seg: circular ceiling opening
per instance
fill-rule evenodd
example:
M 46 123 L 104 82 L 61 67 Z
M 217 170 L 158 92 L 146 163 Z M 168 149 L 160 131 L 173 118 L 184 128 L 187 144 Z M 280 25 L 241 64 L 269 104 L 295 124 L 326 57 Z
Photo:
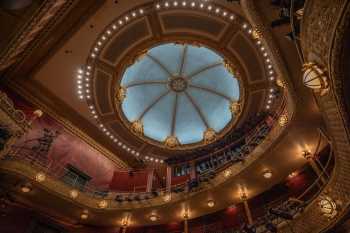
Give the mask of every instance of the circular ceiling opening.
M 130 130 L 144 140 L 160 146 L 176 149 L 180 149 L 208 144 L 225 134 L 237 120 L 239 114 L 241 93 L 239 81 L 224 58 L 209 48 L 187 44 L 166 43 L 152 48 L 139 57 L 134 63 L 125 70 L 120 82 L 120 86 L 117 91 L 118 110 Z

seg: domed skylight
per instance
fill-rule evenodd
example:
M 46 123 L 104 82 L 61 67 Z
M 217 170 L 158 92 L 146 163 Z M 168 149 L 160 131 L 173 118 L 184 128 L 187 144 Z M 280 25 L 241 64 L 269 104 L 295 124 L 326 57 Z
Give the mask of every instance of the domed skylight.
M 123 75 L 118 93 L 122 113 L 129 123 L 130 129 L 140 137 L 149 141 L 172 148 L 181 148 L 181 146 L 203 143 L 210 143 L 234 121 L 238 114 L 240 94 L 239 82 L 229 69 L 223 58 L 213 51 L 205 47 L 199 47 L 188 44 L 178 44 L 168 43 L 152 48 L 132 65 L 128 67 Z

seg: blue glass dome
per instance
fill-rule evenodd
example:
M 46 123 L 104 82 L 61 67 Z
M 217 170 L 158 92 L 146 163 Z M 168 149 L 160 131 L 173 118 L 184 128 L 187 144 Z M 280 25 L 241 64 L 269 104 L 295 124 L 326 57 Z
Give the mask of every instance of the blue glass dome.
M 119 90 L 123 92 L 124 97 L 120 103 L 121 111 L 129 123 L 130 128 L 141 137 L 171 147 L 179 147 L 186 145 L 200 143 L 208 143 L 215 140 L 217 135 L 231 123 L 237 116 L 237 112 L 233 110 L 240 98 L 240 92 L 239 83 L 235 76 L 228 70 L 223 58 L 213 51 L 205 47 L 200 47 L 188 44 L 180 44 L 168 43 L 160 45 L 149 50 L 133 64 L 127 68 L 122 77 Z

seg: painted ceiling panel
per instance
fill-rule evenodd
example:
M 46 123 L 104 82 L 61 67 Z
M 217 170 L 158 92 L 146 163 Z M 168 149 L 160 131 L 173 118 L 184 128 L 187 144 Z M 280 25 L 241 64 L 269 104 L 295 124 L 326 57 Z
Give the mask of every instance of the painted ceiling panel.
M 214 94 L 201 91 L 197 89 L 191 89 L 189 94 L 192 98 L 194 102 L 198 107 L 201 112 L 202 112 L 203 116 L 207 122 L 209 128 L 213 128 L 216 132 L 220 132 L 230 121 L 232 117 L 232 114 L 230 110 L 230 102 L 223 98 Z
M 199 47 L 189 46 L 187 51 L 186 58 L 186 64 L 184 68 L 184 75 L 189 76 L 197 71 L 198 71 L 207 67 L 210 65 L 215 64 L 222 63 L 223 59 L 217 54 L 210 50 L 204 47 Z
M 211 127 L 218 133 L 226 127 L 233 119 L 230 107 L 233 101 L 239 100 L 240 96 L 239 82 L 225 67 L 223 58 L 213 51 L 205 47 L 199 47 L 187 44 L 166 43 L 150 49 L 145 55 L 127 69 L 121 80 L 121 86 L 126 89 L 126 97 L 123 101 L 121 110 L 131 124 L 136 121 L 141 123 L 138 135 L 144 139 L 149 138 L 162 144 L 170 137 L 175 137 L 181 145 L 203 142 L 205 132 Z
M 220 65 L 221 66 L 214 67 L 203 72 L 195 76 L 191 79 L 191 83 L 196 87 L 204 87 L 207 92 L 211 90 L 220 94 L 224 95 L 232 100 L 235 99 L 235 100 L 239 99 L 240 93 L 238 81 L 233 75 L 226 70 L 224 66 Z
M 150 138 L 154 139 L 158 141 L 164 141 L 167 136 L 171 134 L 171 125 L 173 114 L 173 104 L 175 100 L 175 93 L 170 93 L 165 96 L 148 111 L 143 118 L 145 135 Z
M 179 94 L 177 111 L 176 118 L 176 127 L 175 134 L 178 138 L 181 144 L 194 143 L 202 140 L 203 136 L 203 132 L 207 129 L 205 125 L 201 119 L 197 111 L 193 107 L 187 97 L 183 94 Z
M 128 119 L 128 120 L 132 122 L 137 120 L 146 109 L 149 106 L 155 101 L 159 98 L 159 96 L 167 92 L 168 91 L 166 86 L 164 85 L 144 85 L 140 86 L 135 86 L 127 89 L 127 97 L 124 101 L 122 105 L 123 112 Z

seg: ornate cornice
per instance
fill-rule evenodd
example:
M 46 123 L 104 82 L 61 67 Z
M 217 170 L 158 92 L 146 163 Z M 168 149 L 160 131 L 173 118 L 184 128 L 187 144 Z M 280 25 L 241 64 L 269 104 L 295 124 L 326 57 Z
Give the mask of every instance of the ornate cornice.
M 284 82 L 288 91 L 291 96 L 291 100 L 294 107 L 296 106 L 296 102 L 298 99 L 291 79 L 291 75 L 287 68 L 286 62 L 284 60 L 283 56 L 280 51 L 280 48 L 277 47 L 277 43 L 269 27 L 261 15 L 258 9 L 254 0 L 241 0 L 241 5 L 246 17 L 255 29 L 254 30 L 259 32 L 260 39 L 266 46 L 271 55 L 272 62 L 276 65 L 276 71 L 278 75 L 277 79 L 282 79 Z
M 305 55 L 306 60 L 316 62 L 328 68 L 328 74 L 331 81 L 331 90 L 327 95 L 321 96 L 316 96 L 319 107 L 323 114 L 332 143 L 336 162 L 334 170 L 334 174 L 325 189 L 319 194 L 319 198 L 326 193 L 339 203 L 344 203 L 340 207 L 338 216 L 331 221 L 327 221 L 323 216 L 318 205 L 318 199 L 314 200 L 307 208 L 305 212 L 298 218 L 293 221 L 293 229 L 297 232 L 322 232 L 333 227 L 335 223 L 343 217 L 347 210 L 350 200 L 350 184 L 347 180 L 350 162 L 348 155 L 350 152 L 350 142 L 348 130 L 348 124 L 345 118 L 346 114 L 344 106 L 344 96 L 342 93 L 342 83 L 344 72 L 340 67 L 344 44 L 349 42 L 344 40 L 345 31 L 348 30 L 349 24 L 350 7 L 349 1 L 335 0 L 310 0 L 306 3 L 301 35 L 303 51 Z M 285 229 L 281 232 L 289 232 L 289 229 Z
M 0 71 L 8 67 L 16 62 L 26 55 L 26 52 L 31 50 L 31 47 L 36 45 L 35 41 L 41 33 L 50 29 L 66 11 L 67 11 L 74 1 L 75 0 L 48 0 L 43 2 L 39 9 L 32 17 L 28 23 L 24 25 L 20 31 L 16 35 L 9 44 L 7 48 L 3 50 L 2 54 L 0 54 Z

